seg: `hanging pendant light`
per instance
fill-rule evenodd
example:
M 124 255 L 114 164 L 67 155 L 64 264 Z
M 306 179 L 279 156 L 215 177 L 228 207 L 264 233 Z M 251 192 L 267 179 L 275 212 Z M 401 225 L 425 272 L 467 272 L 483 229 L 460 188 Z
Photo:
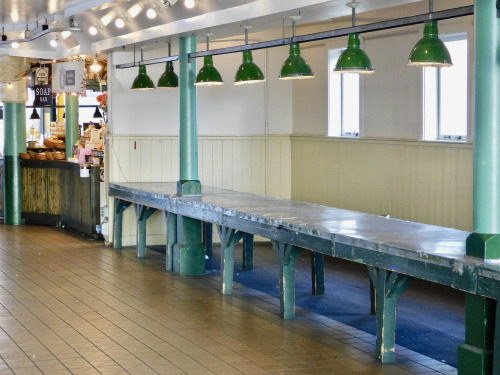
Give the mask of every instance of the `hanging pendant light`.
M 30 117 L 31 120 L 40 120 L 40 117 L 36 109 L 37 108 L 33 108 L 33 111 Z
M 178 77 L 174 70 L 173 62 L 171 61 L 167 61 L 166 64 L 165 71 L 160 77 L 158 81 L 157 87 L 160 88 L 174 88 L 178 87 Z M 170 43 L 168 43 L 168 52 L 169 58 L 171 55 Z
M 151 79 L 147 74 L 146 67 L 142 64 L 143 62 L 143 46 L 141 46 L 141 60 L 139 64 L 139 70 L 138 75 L 134 80 L 131 89 L 136 90 L 141 90 L 154 89 L 155 87 L 153 82 Z M 134 49 L 134 57 L 135 55 L 135 47 Z
M 355 33 L 348 35 L 348 47 L 341 53 L 333 72 L 340 73 L 374 74 L 375 73 L 368 55 L 361 49 L 359 34 Z M 356 26 L 356 8 L 361 4 L 355 1 L 345 4 L 352 8 L 352 26 Z
M 0 108 L 0 120 L 3 120 L 4 115 L 3 110 L 3 108 Z
M 279 79 L 285 80 L 296 79 L 307 79 L 315 77 L 314 73 L 305 59 L 301 56 L 299 44 L 293 42 L 290 44 L 289 57 L 285 61 L 281 69 Z M 292 42 L 296 34 L 296 20 L 300 19 L 300 16 L 292 16 L 292 23 L 293 35 Z
M 253 61 L 252 51 L 248 50 L 249 51 L 243 51 L 243 63 L 239 67 L 236 73 L 235 78 L 234 85 L 238 85 L 251 84 L 265 81 L 264 75 L 261 70 Z M 249 44 L 248 43 L 248 31 L 251 26 L 242 26 L 245 30 L 245 45 Z
M 97 106 L 95 107 L 95 111 L 93 115 L 93 118 L 103 118 L 103 117 L 99 110 Z
M 222 85 L 223 81 L 221 76 L 217 69 L 213 65 L 213 60 L 212 56 L 204 56 L 204 64 L 198 73 L 194 85 L 199 86 L 215 86 Z M 209 50 L 209 38 L 210 34 L 207 34 L 207 50 Z
M 93 72 L 97 73 L 98 72 L 102 69 L 102 67 L 98 62 L 97 55 L 97 51 L 96 54 L 93 60 L 93 62 L 91 66 L 90 65 L 90 70 Z
M 437 21 L 433 20 L 425 21 L 424 30 L 424 35 L 416 44 L 410 53 L 408 61 L 408 66 L 425 67 L 448 67 L 453 65 L 450 54 L 446 46 L 439 37 Z M 433 0 L 429 0 L 429 13 L 433 13 Z

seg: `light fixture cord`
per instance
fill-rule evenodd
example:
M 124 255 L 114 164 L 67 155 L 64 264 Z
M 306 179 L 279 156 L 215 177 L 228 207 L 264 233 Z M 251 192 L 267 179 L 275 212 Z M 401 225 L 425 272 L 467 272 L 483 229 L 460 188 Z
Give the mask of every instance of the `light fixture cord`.
M 134 58 L 134 65 L 135 67 L 135 62 L 136 62 L 135 58 L 136 54 L 136 47 L 134 44 L 134 54 L 133 52 Z
M 248 28 L 245 28 L 245 45 L 248 45 Z
M 292 37 L 295 38 L 296 34 L 296 20 L 294 19 L 292 19 L 292 30 L 293 32 Z
M 170 42 L 166 42 L 168 43 L 168 57 L 171 57 L 171 44 Z
M 209 36 L 207 35 L 206 39 L 207 51 L 209 50 Z
M 433 13 L 433 0 L 429 0 L 429 13 Z
M 356 10 L 354 6 L 352 9 L 352 26 L 355 27 L 356 25 Z M 429 0 L 431 1 L 433 0 Z
M 142 65 L 144 59 L 143 58 L 143 45 L 141 45 L 141 60 L 140 65 Z

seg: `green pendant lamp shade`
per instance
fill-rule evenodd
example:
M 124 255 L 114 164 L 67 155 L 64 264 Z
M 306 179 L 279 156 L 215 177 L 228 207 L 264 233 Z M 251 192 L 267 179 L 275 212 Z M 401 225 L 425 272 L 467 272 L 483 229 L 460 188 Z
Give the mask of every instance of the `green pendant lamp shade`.
M 314 74 L 311 69 L 309 65 L 301 55 L 300 48 L 298 43 L 290 43 L 289 57 L 285 61 L 281 69 L 279 79 L 287 80 L 292 79 L 303 79 L 314 78 Z
M 31 120 L 40 120 L 40 117 L 36 109 L 37 108 L 33 108 L 33 111 L 30 117 Z
M 412 50 L 409 57 L 408 64 L 410 66 L 425 67 L 448 67 L 453 65 L 449 52 L 443 41 L 439 38 L 437 20 L 425 21 L 423 37 L 419 40 Z
M 157 87 L 160 88 L 174 88 L 178 87 L 178 77 L 174 70 L 173 62 L 171 61 L 167 61 L 165 71 L 161 76 L 158 81 Z
M 138 76 L 134 79 L 131 89 L 136 90 L 141 90 L 154 89 L 155 87 L 153 82 L 149 76 L 147 74 L 146 67 L 143 65 L 139 65 L 139 72 Z
M 252 83 L 264 82 L 265 80 L 264 76 L 261 70 L 253 61 L 252 51 L 243 51 L 243 63 L 239 67 L 236 73 L 234 84 L 235 85 L 254 84 Z
M 335 67 L 334 72 L 339 73 L 347 73 L 370 74 L 375 73 L 368 55 L 361 49 L 360 39 L 358 34 L 349 34 L 348 41 L 348 47 L 342 53 L 339 58 Z
M 204 56 L 204 64 L 198 73 L 196 80 L 194 84 L 197 86 L 211 86 L 222 85 L 223 81 L 221 76 L 217 69 L 213 65 L 213 60 L 212 56 Z

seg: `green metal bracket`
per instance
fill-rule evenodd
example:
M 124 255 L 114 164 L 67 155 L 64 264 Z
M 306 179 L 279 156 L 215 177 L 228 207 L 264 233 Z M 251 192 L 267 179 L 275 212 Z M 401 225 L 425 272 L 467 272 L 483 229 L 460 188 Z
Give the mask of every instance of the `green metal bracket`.
M 205 246 L 202 242 L 202 221 L 185 216 L 177 215 L 177 234 L 176 236 L 177 242 L 173 247 L 173 271 L 181 275 L 201 275 L 205 274 Z
M 123 213 L 131 204 L 131 202 L 125 201 L 115 197 L 114 202 L 114 231 L 113 238 L 114 236 L 113 247 L 116 249 L 122 249 L 122 239 Z
M 202 195 L 201 188 L 202 190 L 200 181 L 196 180 L 179 180 L 177 183 L 177 194 L 180 195 L 184 196 L 197 195 Z
M 295 262 L 302 252 L 304 250 L 295 246 L 274 240 L 272 240 L 273 247 L 277 255 L 280 268 L 280 316 L 284 319 L 293 319 L 295 316 L 295 291 L 294 268 Z
M 203 242 L 205 246 L 205 250 L 206 254 L 209 258 L 211 258 L 213 254 L 213 224 L 209 222 L 205 222 L 203 228 L 204 229 L 203 234 Z
M 320 253 L 314 252 L 311 255 L 311 265 L 312 287 L 312 294 L 316 295 L 320 295 L 324 294 L 325 290 L 325 283 L 324 260 L 324 255 Z
M 500 374 L 500 301 L 496 301 L 496 309 L 495 332 L 494 345 L 493 364 L 493 374 Z
M 163 211 L 164 216 L 166 224 L 166 270 L 173 271 L 173 247 L 177 241 L 177 215 L 171 212 Z
M 221 263 L 220 267 L 221 283 L 221 294 L 232 294 L 233 288 L 234 264 L 234 246 L 243 238 L 245 233 L 240 231 L 223 226 L 217 226 L 217 227 L 221 243 Z
M 147 221 L 156 211 L 156 209 L 138 204 L 134 204 L 137 220 L 137 257 L 141 258 L 145 257 L 146 245 L 146 225 Z
M 243 250 L 242 248 L 243 256 L 243 270 L 253 270 L 254 266 L 254 235 L 246 232 L 243 238 Z
M 471 233 L 468 237 L 466 241 L 466 255 L 480 258 L 486 260 L 484 261 L 491 260 L 500 259 L 500 234 L 489 234 Z
M 376 305 L 377 327 L 376 350 L 376 355 L 378 360 L 383 363 L 395 363 L 395 339 L 397 298 L 407 289 L 413 279 L 409 276 L 390 271 L 383 269 L 372 267 L 368 267 L 369 273 L 376 290 Z

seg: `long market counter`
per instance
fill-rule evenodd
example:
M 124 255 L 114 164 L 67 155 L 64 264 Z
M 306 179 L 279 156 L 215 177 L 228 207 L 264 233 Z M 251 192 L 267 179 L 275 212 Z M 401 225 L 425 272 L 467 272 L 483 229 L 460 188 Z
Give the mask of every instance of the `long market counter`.
M 88 171 L 88 177 L 81 177 L 82 165 L 63 161 L 51 161 L 21 160 L 22 176 L 22 216 L 26 224 L 47 224 L 60 223 L 80 232 L 93 237 L 99 237 L 96 227 L 100 222 L 100 167 L 87 165 Z
M 109 183 L 109 195 L 115 197 L 115 242 L 121 243 L 121 219 L 123 210 L 133 203 L 137 214 L 138 227 L 144 227 L 144 233 L 138 235 L 138 247 L 145 247 L 145 222 L 156 209 L 165 212 L 167 231 L 167 268 L 171 269 L 172 246 L 176 241 L 176 216 L 180 215 L 215 224 L 221 237 L 221 292 L 228 294 L 232 291 L 234 260 L 234 245 L 247 233 L 271 239 L 280 264 L 280 311 L 283 318 L 294 318 L 294 262 L 304 249 L 320 254 L 340 258 L 367 265 L 376 293 L 377 335 L 377 357 L 381 362 L 392 363 L 395 359 L 396 298 L 402 294 L 413 278 L 423 279 L 449 286 L 468 293 L 496 300 L 497 310 L 497 321 L 500 321 L 500 266 L 487 264 L 482 259 L 466 256 L 465 245 L 469 232 L 389 218 L 313 204 L 207 187 L 203 187 L 201 196 L 176 196 L 176 183 Z M 500 324 L 496 324 L 495 333 L 497 340 L 494 356 L 500 358 Z

